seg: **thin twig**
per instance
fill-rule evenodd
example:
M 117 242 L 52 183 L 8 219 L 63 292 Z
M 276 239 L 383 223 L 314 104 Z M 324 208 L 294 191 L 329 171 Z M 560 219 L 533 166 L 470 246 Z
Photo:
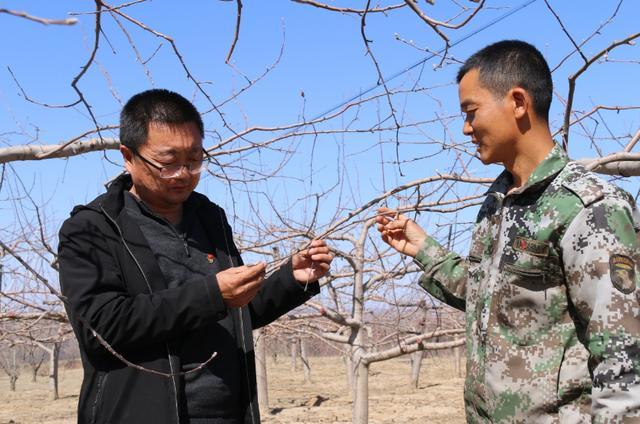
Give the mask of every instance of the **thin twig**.
M 387 12 L 393 10 L 402 8 L 406 6 L 405 4 L 399 4 L 369 9 L 354 9 L 345 7 L 341 7 L 333 6 L 323 3 L 318 2 L 311 0 L 291 0 L 296 3 L 303 4 L 330 11 L 344 13 L 350 13 L 357 14 L 361 15 L 365 13 L 382 13 Z
M 79 21 L 75 18 L 57 19 L 50 19 L 37 17 L 29 14 L 25 12 L 6 9 L 4 8 L 0 8 L 0 13 L 3 13 L 22 18 L 36 22 L 45 25 L 62 25 L 67 26 L 74 25 Z
M 576 50 L 580 55 L 583 59 L 585 63 L 589 61 L 580 48 L 580 47 L 568 31 L 564 25 L 561 19 L 551 6 L 548 1 L 549 0 L 544 0 L 547 7 L 551 12 L 556 19 L 560 26 L 562 30 L 569 39 L 574 46 Z
M 581 75 L 594 63 L 599 59 L 607 54 L 612 50 L 622 45 L 631 45 L 633 40 L 640 37 L 640 32 L 632 34 L 622 40 L 613 42 L 607 47 L 589 59 L 577 72 L 570 76 L 568 80 L 569 84 L 569 90 L 566 102 L 565 115 L 564 113 L 563 136 L 563 146 L 566 152 L 568 149 L 570 120 L 575 89 L 576 80 Z
M 234 51 L 236 45 L 238 40 L 239 36 L 241 21 L 242 9 L 243 5 L 241 0 L 236 0 L 237 10 L 237 15 L 235 29 L 234 33 L 234 37 L 228 53 L 225 62 L 228 64 Z

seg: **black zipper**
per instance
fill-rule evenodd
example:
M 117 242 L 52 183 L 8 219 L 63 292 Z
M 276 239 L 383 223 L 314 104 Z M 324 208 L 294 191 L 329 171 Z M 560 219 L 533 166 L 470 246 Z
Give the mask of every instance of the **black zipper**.
M 135 256 L 128 245 L 124 237 L 121 229 L 114 218 L 111 217 L 105 210 L 101 204 L 100 209 L 116 228 L 125 248 L 136 264 L 148 288 L 150 295 L 153 291 L 147 277 L 137 258 Z M 174 395 L 176 418 L 176 423 L 180 422 L 179 416 L 177 382 L 176 383 L 175 373 L 172 362 L 170 349 L 168 343 L 165 343 L 170 370 L 174 391 Z
M 91 417 L 91 423 L 95 423 L 97 418 L 98 406 L 102 396 L 104 386 L 105 386 L 108 375 L 105 371 L 105 373 L 100 373 L 98 378 L 96 394 L 92 408 Z
M 238 314 L 240 326 L 240 334 L 243 351 L 243 355 L 242 355 L 245 367 L 245 380 L 247 387 L 247 392 L 249 395 L 249 404 L 248 406 L 252 424 L 255 424 L 260 421 L 259 418 L 254 415 L 254 400 L 251 394 L 251 380 L 249 374 L 249 362 L 247 359 L 247 354 L 248 348 L 246 338 L 245 339 L 244 319 L 242 311 L 242 306 L 238 308 Z M 223 218 L 222 210 L 220 207 L 219 212 L 219 218 L 227 252 L 229 265 L 234 268 L 234 263 L 229 241 L 227 235 L 225 225 L 225 221 Z

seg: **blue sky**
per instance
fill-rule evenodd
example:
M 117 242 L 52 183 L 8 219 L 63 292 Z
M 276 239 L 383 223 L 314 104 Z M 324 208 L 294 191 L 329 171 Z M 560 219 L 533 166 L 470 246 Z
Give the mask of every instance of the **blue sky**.
M 376 84 L 377 76 L 371 60 L 365 54 L 358 16 L 333 13 L 287 1 L 244 1 L 242 27 L 231 67 L 224 63 L 234 32 L 236 2 L 179 2 L 157 0 L 125 9 L 133 17 L 174 39 L 191 71 L 203 82 L 214 101 L 219 103 L 244 83 L 236 69 L 253 79 L 277 58 L 284 38 L 284 52 L 279 63 L 268 76 L 223 109 L 225 118 L 236 131 L 253 126 L 278 126 L 299 121 L 302 113 L 309 119 Z M 25 101 L 8 71 L 9 65 L 27 93 L 40 101 L 59 105 L 78 99 L 69 84 L 87 59 L 93 39 L 93 16 L 81 14 L 75 27 L 45 26 L 0 13 L 0 39 L 3 65 L 0 69 L 0 146 L 59 143 L 92 128 L 93 124 L 84 108 L 56 109 L 44 108 Z M 324 191 L 342 180 L 342 194 L 335 193 L 323 202 L 321 214 L 325 219 L 334 214 L 340 199 L 347 210 L 398 184 L 449 170 L 455 156 L 451 152 L 401 165 L 380 163 L 396 159 L 393 133 L 385 132 L 310 137 L 296 139 L 296 152 L 273 180 L 232 188 L 265 193 L 280 205 L 293 205 L 291 216 L 302 215 L 309 204 L 295 201 L 305 195 Z M 18 162 L 11 164 L 39 202 L 47 202 L 46 213 L 56 225 L 75 204 L 88 201 L 103 190 L 103 183 L 120 172 L 119 152 L 107 152 L 39 162 Z M 105 15 L 98 56 L 79 84 L 101 125 L 117 124 L 121 103 L 137 92 L 152 87 L 126 38 L 114 20 Z M 391 75 L 424 58 L 428 53 L 398 41 L 397 37 L 414 43 L 417 47 L 440 51 L 444 43 L 409 9 L 367 16 L 367 36 L 384 75 Z M 488 43 L 506 38 L 518 38 L 534 43 L 545 55 L 553 68 L 573 47 L 544 3 L 540 0 L 454 47 L 449 53 L 460 61 Z M 595 104 L 637 106 L 640 92 L 637 82 L 639 52 L 637 46 L 623 46 L 609 55 L 616 62 L 600 63 L 578 80 L 575 103 L 578 110 L 590 110 Z M 399 97 L 394 104 L 404 122 L 428 120 L 440 116 L 459 116 L 455 78 L 457 63 L 434 69 L 438 60 L 429 60 L 420 71 L 410 71 L 392 82 L 391 87 L 441 87 L 416 95 Z M 588 0 L 579 2 L 549 1 L 575 40 L 581 42 L 612 14 L 619 2 Z M 399 156 L 404 161 L 442 151 L 439 144 L 428 144 L 429 139 L 463 142 L 460 117 L 447 121 L 448 126 L 429 124 L 402 132 Z M 155 87 L 166 87 L 192 98 L 201 111 L 210 107 L 186 76 L 167 42 L 163 43 L 148 64 Z M 612 23 L 586 44 L 583 50 L 587 57 L 636 31 L 640 2 L 626 0 Z M 602 119 L 585 121 L 586 130 L 598 136 L 633 134 L 640 125 L 640 113 L 636 110 L 618 113 L 602 112 Z M 92 12 L 93 3 L 77 1 L 43 2 L 5 1 L 3 7 L 49 18 L 66 18 L 68 12 Z M 488 1 L 488 7 L 461 30 L 446 32 L 454 42 L 523 3 L 518 1 Z M 161 43 L 159 39 L 122 20 L 143 58 L 149 58 Z M 220 180 L 205 177 L 198 188 L 228 209 L 232 207 L 231 192 Z M 576 53 L 553 74 L 557 94 L 566 98 L 568 76 L 582 66 Z M 384 98 L 378 104 L 362 108 L 352 126 L 367 127 L 389 111 Z M 274 168 L 281 155 L 266 151 L 241 159 L 245 165 L 266 170 Z M 570 154 L 575 157 L 596 156 L 578 127 L 572 133 Z M 457 7 L 451 1 L 439 1 L 434 8 L 421 3 L 425 11 L 440 20 L 453 15 Z M 496 176 L 500 168 L 483 166 L 474 159 L 468 169 L 478 176 Z M 9 186 L 1 190 L 2 226 L 10 223 Z M 229 137 L 215 113 L 205 114 L 205 126 Z M 251 214 L 246 195 L 235 196 L 236 210 L 241 217 Z M 563 106 L 557 97 L 551 110 L 554 130 L 561 124 Z M 254 204 L 263 205 L 266 219 L 274 219 L 262 195 L 251 194 Z M 605 153 L 621 149 L 619 145 L 605 139 L 599 144 Z M 452 217 L 422 216 L 427 227 Z M 331 4 L 362 8 L 365 2 L 344 1 Z M 621 183 L 635 195 L 639 187 L 635 180 Z M 461 186 L 458 195 L 470 194 L 478 188 Z M 342 127 L 345 121 L 324 125 L 325 130 Z M 265 140 L 268 134 L 251 135 L 251 141 Z M 473 218 L 474 209 L 463 213 L 461 220 Z M 216 141 L 212 135 L 204 143 L 211 147 Z M 344 119 L 355 119 L 353 112 Z M 460 1 L 468 7 L 475 3 Z

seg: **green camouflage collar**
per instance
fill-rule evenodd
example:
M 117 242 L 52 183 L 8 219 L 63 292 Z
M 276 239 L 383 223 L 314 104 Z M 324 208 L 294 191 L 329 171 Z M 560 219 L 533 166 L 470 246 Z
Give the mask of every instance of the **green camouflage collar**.
M 556 175 L 565 167 L 569 160 L 568 156 L 561 146 L 555 143 L 554 147 L 540 164 L 536 167 L 524 186 L 512 192 L 514 194 L 521 193 L 548 180 Z M 513 177 L 509 171 L 504 170 L 496 179 L 488 191 L 488 193 L 496 192 L 505 194 L 513 181 Z

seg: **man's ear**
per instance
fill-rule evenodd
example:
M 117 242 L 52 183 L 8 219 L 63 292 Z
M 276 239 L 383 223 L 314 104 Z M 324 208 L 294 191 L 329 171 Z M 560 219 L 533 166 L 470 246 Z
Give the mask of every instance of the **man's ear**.
M 513 107 L 514 115 L 516 119 L 520 119 L 525 116 L 528 112 L 531 105 L 531 98 L 526 90 L 520 87 L 516 87 L 510 90 L 510 96 L 513 103 Z
M 122 155 L 124 161 L 124 165 L 127 172 L 131 173 L 132 162 L 134 154 L 133 154 L 132 150 L 127 147 L 121 144 L 119 149 Z

